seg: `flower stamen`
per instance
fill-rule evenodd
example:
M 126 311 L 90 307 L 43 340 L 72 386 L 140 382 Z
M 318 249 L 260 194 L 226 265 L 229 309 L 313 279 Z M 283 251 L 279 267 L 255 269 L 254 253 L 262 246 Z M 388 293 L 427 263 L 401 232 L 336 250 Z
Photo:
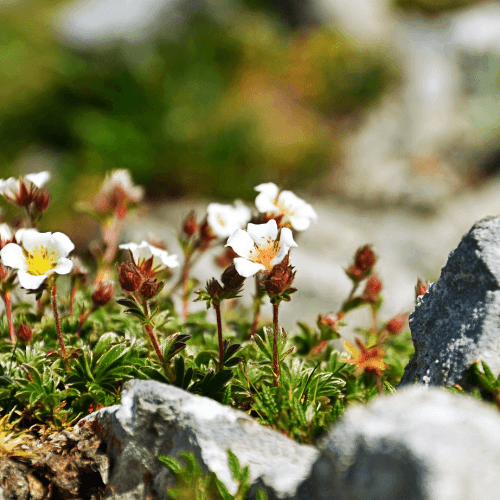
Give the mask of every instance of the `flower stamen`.
M 57 265 L 57 256 L 55 251 L 50 251 L 42 245 L 34 248 L 31 253 L 26 251 L 26 262 L 28 267 L 26 271 L 28 273 L 35 276 L 39 276 L 43 275 L 48 271 L 55 268 Z

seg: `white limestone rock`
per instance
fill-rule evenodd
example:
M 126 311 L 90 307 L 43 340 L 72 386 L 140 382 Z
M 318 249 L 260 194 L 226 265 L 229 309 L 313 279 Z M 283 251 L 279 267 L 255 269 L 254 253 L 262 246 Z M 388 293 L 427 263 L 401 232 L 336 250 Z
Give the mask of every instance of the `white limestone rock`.
M 428 385 L 437 385 L 450 386 L 461 382 L 465 372 L 476 359 L 485 361 L 497 377 L 500 372 L 500 217 L 487 217 L 476 223 L 464 237 L 456 249 L 451 253 L 438 281 L 432 284 L 425 295 L 419 298 L 415 311 L 410 315 L 409 323 L 416 352 L 406 368 L 400 386 L 406 385 L 415 381 Z
M 308 480 L 300 487 L 297 499 L 335 500 L 466 500 L 498 498 L 500 487 L 500 416 L 495 409 L 470 397 L 451 393 L 441 388 L 411 387 L 395 395 L 379 397 L 365 407 L 351 407 L 320 445 L 321 453 Z
M 132 380 L 124 385 L 122 392 L 122 404 L 100 410 L 83 420 L 96 420 L 100 435 L 104 436 L 107 444 L 107 454 L 112 462 L 108 482 L 109 492 L 105 498 L 117 500 L 127 500 L 153 498 L 158 500 L 167 498 L 166 488 L 175 484 L 172 473 L 157 459 L 158 455 L 178 456 L 179 452 L 193 452 L 204 470 L 214 472 L 233 494 L 237 486 L 229 470 L 227 450 L 231 450 L 238 458 L 242 466 L 249 465 L 251 485 L 266 487 L 270 498 L 280 499 L 293 497 L 299 484 L 309 475 L 312 466 L 319 452 L 311 446 L 299 444 L 279 433 L 262 426 L 243 412 L 232 409 L 207 398 L 191 394 L 176 387 L 153 381 Z

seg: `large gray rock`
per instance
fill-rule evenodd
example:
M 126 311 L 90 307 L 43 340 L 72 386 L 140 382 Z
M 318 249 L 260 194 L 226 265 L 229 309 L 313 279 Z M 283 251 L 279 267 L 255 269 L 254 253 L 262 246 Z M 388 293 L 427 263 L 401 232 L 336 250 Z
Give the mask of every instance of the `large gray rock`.
M 147 499 L 167 499 L 166 488 L 174 485 L 174 478 L 170 471 L 157 460 L 158 455 L 176 456 L 181 452 L 193 452 L 206 472 L 214 471 L 233 494 L 236 490 L 236 485 L 229 470 L 227 450 L 231 450 L 238 458 L 242 466 L 249 465 L 251 485 L 266 487 L 270 498 L 291 498 L 296 492 L 297 487 L 309 474 L 318 454 L 317 450 L 311 446 L 299 444 L 279 433 L 262 426 L 246 414 L 222 405 L 210 399 L 194 395 L 175 387 L 154 381 L 131 380 L 122 388 L 122 405 L 105 408 L 84 419 L 94 421 L 100 435 L 105 437 L 108 457 L 113 461 L 107 484 L 109 491 L 106 497 L 118 500 Z
M 393 395 L 378 398 L 365 407 L 351 407 L 320 445 L 321 455 L 315 464 L 311 475 L 299 490 L 298 499 L 303 500 L 454 500 L 499 499 L 500 480 L 500 416 L 493 408 L 472 398 L 452 393 L 438 388 L 412 387 Z
M 409 322 L 416 352 L 406 368 L 400 385 L 410 384 L 416 379 L 421 384 L 451 386 L 462 381 L 464 373 L 476 359 L 485 361 L 497 376 L 500 372 L 500 217 L 487 217 L 476 223 L 464 237 L 456 249 L 451 253 L 438 281 L 432 284 L 425 295 L 419 298 L 414 312 L 410 315 Z

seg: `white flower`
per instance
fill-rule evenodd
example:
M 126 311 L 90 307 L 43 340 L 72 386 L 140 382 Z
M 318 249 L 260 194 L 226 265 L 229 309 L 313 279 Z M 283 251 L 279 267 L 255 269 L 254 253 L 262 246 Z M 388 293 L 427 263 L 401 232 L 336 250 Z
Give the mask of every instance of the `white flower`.
M 19 284 L 24 288 L 31 289 L 37 289 L 47 277 L 54 273 L 61 274 L 68 274 L 71 270 L 74 263 L 66 256 L 74 249 L 74 245 L 66 235 L 60 232 L 52 233 L 40 233 L 33 228 L 16 232 L 16 241 L 20 242 L 22 246 L 14 243 L 7 244 L 0 252 L 1 261 L 5 266 L 18 269 Z
M 222 238 L 226 238 L 232 235 L 234 231 L 243 227 L 248 221 L 251 215 L 250 209 L 239 200 L 235 201 L 235 206 L 215 203 L 209 204 L 207 208 L 208 215 L 207 219 L 209 224 L 215 235 Z
M 137 265 L 140 267 L 141 263 L 153 257 L 153 269 L 163 267 L 173 268 L 179 266 L 178 257 L 177 255 L 169 255 L 167 251 L 153 246 L 144 241 L 142 241 L 140 245 L 133 243 L 119 245 L 119 249 L 130 250 Z
M 23 184 L 31 203 L 39 188 L 43 187 L 50 178 L 51 176 L 48 170 L 33 174 L 29 174 L 20 179 L 15 179 L 13 176 L 5 180 L 0 179 L 0 194 L 12 201 L 17 202 L 24 195 L 22 187 Z
M 130 172 L 125 169 L 117 169 L 107 174 L 95 201 L 96 209 L 101 212 L 112 210 L 118 212 L 121 217 L 127 212 L 126 202 L 137 203 L 141 201 L 144 196 L 144 187 L 134 185 Z
M 258 210 L 262 213 L 270 213 L 274 215 L 283 215 L 283 220 L 289 222 L 293 229 L 300 231 L 306 230 L 310 225 L 311 220 L 317 221 L 317 215 L 312 206 L 300 198 L 290 191 L 280 191 L 277 185 L 273 183 L 264 183 L 253 188 L 260 193 L 256 198 L 255 203 Z
M 236 270 L 242 277 L 249 277 L 254 275 L 260 271 L 271 271 L 274 266 L 278 264 L 284 259 L 291 247 L 298 247 L 293 238 L 292 231 L 288 228 L 282 228 L 280 231 L 280 237 L 278 241 L 278 230 L 276 221 L 272 219 L 265 224 L 255 224 L 249 223 L 246 230 L 238 229 L 230 236 L 225 246 L 230 246 L 240 257 L 234 259 Z

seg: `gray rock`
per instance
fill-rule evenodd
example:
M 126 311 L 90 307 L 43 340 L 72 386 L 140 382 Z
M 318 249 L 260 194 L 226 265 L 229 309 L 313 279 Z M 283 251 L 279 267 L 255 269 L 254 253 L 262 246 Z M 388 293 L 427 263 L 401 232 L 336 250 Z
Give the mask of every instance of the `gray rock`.
M 297 498 L 321 500 L 455 500 L 496 499 L 500 490 L 500 417 L 494 409 L 474 399 L 436 388 L 412 387 L 395 395 L 380 397 L 365 407 L 351 407 L 341 421 L 320 445 L 321 454 L 314 466 L 311 476 L 300 488 Z
M 500 371 L 500 217 L 487 217 L 476 223 L 464 237 L 456 249 L 451 253 L 438 281 L 432 284 L 426 294 L 418 300 L 415 310 L 410 316 L 409 322 L 415 349 L 415 354 L 405 370 L 401 385 L 412 383 L 415 378 L 422 384 L 451 386 L 460 382 L 466 369 L 477 359 L 486 361 L 496 376 Z
M 97 421 L 100 435 L 105 436 L 108 455 L 113 462 L 108 479 L 109 494 L 105 497 L 117 500 L 145 499 L 149 494 L 155 499 L 167 499 L 166 488 L 174 485 L 173 474 L 157 460 L 158 455 L 178 456 L 179 452 L 193 452 L 205 470 L 215 472 L 233 494 L 236 490 L 236 485 L 229 470 L 227 450 L 231 450 L 238 458 L 242 466 L 249 465 L 251 484 L 265 486 L 272 498 L 290 498 L 295 494 L 298 486 L 310 474 L 311 468 L 319 453 L 311 446 L 298 444 L 281 434 L 261 425 L 244 413 L 222 405 L 210 399 L 194 395 L 172 386 L 153 381 L 132 380 L 122 388 L 122 405 L 105 408 L 84 419 Z

